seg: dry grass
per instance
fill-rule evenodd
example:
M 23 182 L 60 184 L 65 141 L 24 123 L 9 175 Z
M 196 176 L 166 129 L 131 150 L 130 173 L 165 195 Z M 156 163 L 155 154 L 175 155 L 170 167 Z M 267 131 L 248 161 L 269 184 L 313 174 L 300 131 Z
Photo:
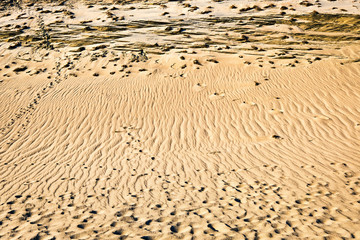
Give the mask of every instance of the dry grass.
M 360 15 L 344 14 L 320 14 L 316 12 L 311 13 L 313 14 L 303 15 L 295 15 L 292 17 L 298 21 L 288 21 L 280 20 L 280 22 L 285 23 L 291 25 L 295 25 L 300 27 L 305 30 L 309 30 L 325 32 L 343 32 L 360 33 Z

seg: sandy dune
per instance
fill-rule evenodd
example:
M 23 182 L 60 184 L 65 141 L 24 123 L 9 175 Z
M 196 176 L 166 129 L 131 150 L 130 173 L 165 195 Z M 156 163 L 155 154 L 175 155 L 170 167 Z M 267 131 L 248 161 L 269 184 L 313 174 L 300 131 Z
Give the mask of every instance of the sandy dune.
M 276 11 L 272 7 L 259 13 L 252 10 L 234 22 L 240 8 L 251 7 L 254 3 L 216 2 L 193 1 L 188 4 L 199 6 L 199 10 L 189 11 L 191 7 L 172 2 L 162 6 L 137 3 L 121 5 L 94 5 L 91 9 L 86 5 L 44 5 L 41 14 L 36 5 L 20 9 L 4 9 L 1 18 L 0 69 L 0 239 L 360 239 L 360 150 L 360 55 L 357 1 L 323 2 L 321 8 L 309 7 L 292 2 L 276 2 Z M 294 25 L 279 15 L 279 7 L 291 4 L 295 7 L 299 24 Z M 94 20 L 95 13 L 111 9 L 117 17 L 126 15 L 125 20 Z M 347 15 L 326 16 L 320 13 L 344 13 L 335 6 L 347 7 Z M 66 9 L 74 13 L 56 19 L 58 9 Z M 11 29 L 25 22 L 30 26 L 21 32 Z M 212 5 L 213 16 L 203 13 L 208 5 Z M 309 23 L 309 15 L 315 8 L 318 12 Z M 264 9 L 272 2 L 259 2 L 259 6 Z M 96 29 L 84 33 L 81 29 L 86 26 Z M 234 17 L 227 23 L 222 16 Z M 180 11 L 188 13 L 186 17 L 176 14 Z M 93 18 L 93 23 L 79 23 Z M 309 24 L 321 20 L 323 25 Z M 226 15 L 229 9 L 234 9 L 232 15 Z M 150 12 L 142 18 L 141 11 Z M 109 27 L 121 28 L 125 28 L 108 31 Z

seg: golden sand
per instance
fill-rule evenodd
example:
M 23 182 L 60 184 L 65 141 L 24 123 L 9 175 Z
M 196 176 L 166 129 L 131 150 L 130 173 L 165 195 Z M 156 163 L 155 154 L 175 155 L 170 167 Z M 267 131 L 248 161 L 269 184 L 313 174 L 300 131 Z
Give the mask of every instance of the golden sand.
M 360 92 L 359 1 L 341 1 L 275 2 L 199 1 L 94 5 L 74 3 L 33 5 L 4 8 L 0 15 L 0 239 L 360 239 L 360 161 Z

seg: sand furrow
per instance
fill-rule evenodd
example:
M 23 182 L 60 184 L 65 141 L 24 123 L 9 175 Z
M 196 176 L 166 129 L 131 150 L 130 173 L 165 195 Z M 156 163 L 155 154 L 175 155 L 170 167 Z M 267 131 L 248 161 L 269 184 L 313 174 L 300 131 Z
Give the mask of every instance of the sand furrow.
M 345 8 L 351 13 L 357 13 L 348 0 L 338 2 L 321 2 L 325 7 L 283 1 L 273 6 L 266 3 L 212 2 L 196 1 L 182 3 L 102 5 L 47 6 L 37 10 L 35 6 L 29 6 L 27 11 L 19 9 L 0 16 L 1 39 L 0 49 L 1 77 L 0 154 L 0 238 L 9 239 L 155 239 L 338 239 L 359 239 L 359 165 L 360 109 L 357 105 L 360 96 L 356 14 L 330 15 L 315 12 L 305 15 L 294 15 L 297 11 L 310 12 L 314 10 L 343 12 L 332 7 Z M 32 39 L 37 31 L 42 31 L 41 39 Z M 47 34 L 52 48 L 46 45 Z M 42 16 L 28 20 L 31 15 Z

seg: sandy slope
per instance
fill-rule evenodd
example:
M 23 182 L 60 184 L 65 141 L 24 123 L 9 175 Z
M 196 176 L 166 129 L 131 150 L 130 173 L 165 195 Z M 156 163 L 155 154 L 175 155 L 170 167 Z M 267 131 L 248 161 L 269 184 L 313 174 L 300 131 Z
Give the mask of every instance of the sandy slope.
M 179 236 L 234 236 L 253 235 L 257 229 L 259 235 L 290 236 L 351 236 L 359 225 L 359 204 L 356 200 L 359 180 L 359 131 L 358 127 L 359 109 L 356 104 L 359 100 L 359 62 L 340 65 L 338 60 L 330 60 L 292 68 L 271 70 L 267 68 L 259 71 L 258 67 L 246 66 L 236 57 L 218 56 L 218 64 L 205 62 L 198 70 L 191 64 L 193 56 L 185 54 L 185 60 L 192 70 L 178 70 L 181 61 L 177 56 L 153 57 L 145 64 L 149 71 L 137 73 L 136 69 L 145 63 L 133 64 L 131 77 L 120 78 L 118 72 L 111 77 L 112 63 L 105 69 L 100 68 L 107 62 L 97 62 L 90 66 L 87 59 L 72 61 L 71 70 L 59 69 L 61 82 L 40 92 L 40 98 L 34 109 L 23 114 L 2 138 L 1 194 L 2 210 L 2 235 L 9 236 L 11 228 L 21 226 L 13 235 L 22 234 L 21 229 L 34 231 L 47 225 L 51 235 L 62 229 L 60 238 L 70 235 L 81 238 L 90 235 L 98 228 L 99 233 L 110 234 L 114 230 L 122 229 L 122 234 L 131 236 L 142 235 L 166 236 L 172 231 Z M 24 72 L 8 84 L 7 92 L 12 90 L 12 95 L 1 95 L 7 115 L 12 115 L 20 102 L 25 103 L 43 86 L 49 86 L 50 80 L 43 78 L 41 87 L 36 78 L 24 83 Z M 32 214 L 26 221 L 34 223 L 27 227 L 25 219 L 19 220 L 30 205 Z M 91 217 L 83 228 L 77 228 L 78 224 Z M 117 211 L 123 212 L 121 217 L 113 217 Z M 13 89 L 18 89 L 22 94 L 18 97 Z M 78 77 L 68 76 L 72 72 L 77 72 Z M 16 209 L 15 214 L 9 214 L 10 209 Z M 97 210 L 98 214 L 90 214 L 90 210 Z M 116 222 L 114 229 L 107 225 Z M 173 225 L 180 230 L 169 229 Z M 195 56 L 202 62 L 204 57 Z M 93 71 L 101 76 L 92 76 Z M 286 221 L 294 222 L 289 227 Z M 255 80 L 261 84 L 255 87 Z
M 341 239 L 360 239 L 360 204 L 359 200 L 360 158 L 360 63 L 359 44 L 326 48 L 309 55 L 312 60 L 301 57 L 293 68 L 294 59 L 272 59 L 267 51 L 260 60 L 258 54 L 228 54 L 201 50 L 182 52 L 175 49 L 162 55 L 133 53 L 109 50 L 107 55 L 91 61 L 93 51 L 88 48 L 80 53 L 71 52 L 72 48 L 62 48 L 51 51 L 43 50 L 32 52 L 29 57 L 39 61 L 26 61 L 18 58 L 24 49 L 8 50 L 9 44 L 2 44 L 0 63 L 2 77 L 0 97 L 1 106 L 0 125 L 0 239 L 129 239 Z M 28 66 L 26 70 L 15 74 L 14 69 L 21 66 Z M 329 57 L 314 61 L 316 55 Z

